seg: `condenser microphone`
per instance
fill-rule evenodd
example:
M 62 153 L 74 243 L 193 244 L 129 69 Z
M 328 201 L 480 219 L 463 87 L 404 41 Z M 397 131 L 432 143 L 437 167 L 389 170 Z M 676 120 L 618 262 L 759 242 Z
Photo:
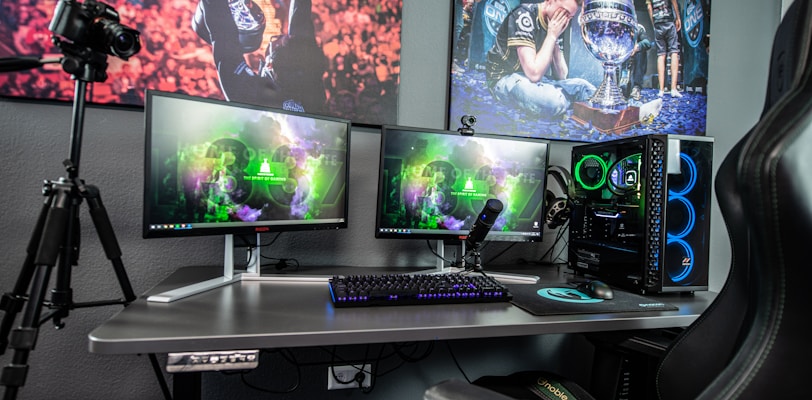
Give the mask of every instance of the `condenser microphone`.
M 503 209 L 503 205 L 501 201 L 497 199 L 489 199 L 486 203 L 476 220 L 466 239 L 466 245 L 470 248 L 474 248 L 479 243 L 483 241 L 493 225 L 496 219 Z

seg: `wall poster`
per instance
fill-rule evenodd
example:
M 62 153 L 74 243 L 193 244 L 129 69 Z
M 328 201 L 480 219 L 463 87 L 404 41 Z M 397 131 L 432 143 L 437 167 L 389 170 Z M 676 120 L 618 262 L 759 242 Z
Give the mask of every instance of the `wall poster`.
M 710 17 L 710 0 L 584 0 L 580 8 L 575 0 L 566 0 L 546 3 L 538 0 L 456 0 L 453 9 L 448 129 L 465 128 L 463 117 L 475 117 L 475 130 L 479 132 L 581 142 L 596 142 L 651 133 L 666 134 L 705 135 L 706 127 Z M 519 48 L 541 49 L 545 39 L 552 39 L 554 46 L 546 46 L 552 56 L 538 57 L 535 71 L 520 61 Z M 661 93 L 659 77 L 664 77 Z M 676 76 L 672 86 L 671 76 Z
M 65 40 L 62 30 L 51 31 L 51 20 L 68 20 L 69 25 L 86 26 L 87 37 L 78 44 L 107 45 L 107 27 L 119 25 L 140 32 L 141 49 L 126 60 L 109 54 L 106 80 L 88 86 L 88 103 L 143 106 L 145 89 L 152 89 L 248 103 L 346 118 L 356 123 L 373 125 L 394 124 L 397 119 L 400 61 L 402 0 L 209 0 L 187 1 L 153 0 L 84 0 L 22 0 L 0 2 L 0 57 L 62 57 L 66 51 L 52 42 L 52 35 Z M 74 82 L 60 64 L 47 64 L 39 68 L 0 74 L 0 96 L 69 101 L 74 97 Z M 99 4 L 112 10 L 113 14 L 94 11 Z M 56 13 L 61 17 L 53 18 L 58 6 L 77 12 Z M 94 29 L 104 25 L 103 34 Z

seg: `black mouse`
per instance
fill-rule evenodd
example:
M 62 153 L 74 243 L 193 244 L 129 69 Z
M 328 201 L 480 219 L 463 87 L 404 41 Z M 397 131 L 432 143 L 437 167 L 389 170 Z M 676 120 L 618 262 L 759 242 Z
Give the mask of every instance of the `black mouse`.
M 613 291 L 609 285 L 601 281 L 597 280 L 592 280 L 581 283 L 576 289 L 592 298 L 602 299 L 609 300 L 613 299 Z

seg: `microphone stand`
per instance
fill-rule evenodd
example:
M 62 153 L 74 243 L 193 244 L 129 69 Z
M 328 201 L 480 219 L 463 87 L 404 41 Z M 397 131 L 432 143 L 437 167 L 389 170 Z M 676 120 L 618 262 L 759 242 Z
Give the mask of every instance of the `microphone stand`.
M 474 261 L 470 263 L 466 261 L 466 255 L 464 254 L 461 258 L 460 262 L 463 271 L 476 272 L 493 278 L 504 283 L 526 283 L 533 284 L 538 283 L 541 278 L 535 275 L 519 274 L 503 272 L 498 272 L 486 271 L 482 262 L 479 247 L 479 243 L 478 243 L 471 247 L 473 247 L 467 254 L 474 258 Z
M 466 270 L 471 268 L 473 271 L 482 273 L 484 270 L 482 263 L 481 256 L 479 249 L 479 243 L 476 243 L 470 251 L 470 253 L 474 258 L 473 265 L 469 267 L 469 266 L 465 264 L 465 260 L 463 258 L 463 266 Z
M 536 283 L 540 280 L 539 276 L 505 273 L 496 273 L 486 272 L 483 265 L 480 250 L 480 244 L 485 238 L 492 227 L 503 207 L 502 203 L 496 199 L 490 199 L 486 203 L 476 220 L 465 240 L 462 241 L 462 247 L 460 263 L 463 271 L 469 271 L 477 272 L 501 281 L 506 282 Z M 469 263 L 466 258 L 473 257 L 473 262 Z M 466 252 L 466 244 L 470 248 Z
M 28 369 L 27 360 L 35 345 L 39 327 L 50 319 L 58 330 L 64 327 L 64 320 L 71 309 L 120 304 L 126 306 L 137 298 L 134 293 L 121 260 L 121 251 L 97 187 L 85 183 L 79 176 L 79 169 L 87 83 L 106 81 L 107 55 L 85 47 L 61 41 L 54 36 L 53 41 L 66 55 L 56 61 L 23 57 L 0 60 L 0 71 L 6 72 L 37 67 L 47 63 L 60 62 L 66 72 L 71 73 L 75 83 L 72 120 L 70 158 L 63 162 L 68 175 L 53 181 L 45 181 L 43 188 L 44 202 L 27 249 L 27 255 L 13 291 L 0 297 L 0 308 L 5 311 L 0 327 L 0 355 L 7 346 L 14 350 L 12 361 L 1 371 L 0 382 L 6 389 L 4 395 L 5 400 L 15 399 L 18 391 L 24 384 Z M 124 296 L 120 299 L 79 303 L 74 302 L 70 285 L 71 267 L 78 264 L 80 239 L 79 206 L 85 199 L 89 205 L 91 217 L 107 257 L 111 262 Z M 53 267 L 57 266 L 56 288 L 51 290 L 51 301 L 44 300 Z M 16 329 L 11 329 L 17 314 L 24 310 L 22 321 Z M 44 306 L 52 310 L 43 317 L 42 313 Z

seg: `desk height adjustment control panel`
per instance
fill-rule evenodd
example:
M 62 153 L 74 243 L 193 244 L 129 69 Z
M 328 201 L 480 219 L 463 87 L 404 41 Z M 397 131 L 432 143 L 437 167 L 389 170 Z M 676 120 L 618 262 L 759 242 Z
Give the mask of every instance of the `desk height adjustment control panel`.
M 214 351 L 194 352 L 172 353 L 168 354 L 166 369 L 168 373 L 206 371 L 241 370 L 257 368 L 259 361 L 259 350 L 230 350 L 226 351 Z

